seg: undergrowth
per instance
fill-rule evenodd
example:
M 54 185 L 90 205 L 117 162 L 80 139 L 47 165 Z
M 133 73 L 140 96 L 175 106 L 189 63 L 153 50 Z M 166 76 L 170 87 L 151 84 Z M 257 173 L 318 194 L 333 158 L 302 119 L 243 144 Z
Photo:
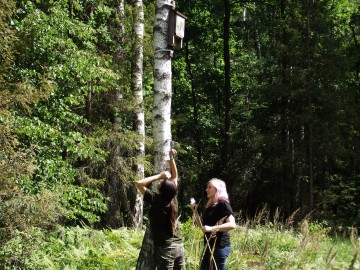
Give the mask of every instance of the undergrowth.
M 352 231 L 350 238 L 332 238 L 327 235 L 329 230 L 325 224 L 304 220 L 297 229 L 274 222 L 269 222 L 261 224 L 254 221 L 239 225 L 231 233 L 232 248 L 227 263 L 227 270 L 253 269 L 258 270 L 299 269 L 308 270 L 312 269 L 341 270 L 345 269 L 360 270 L 359 248 L 360 242 L 356 229 Z M 18 231 L 14 237 L 2 245 L 0 252 L 0 263 L 1 269 L 43 270 L 83 270 L 95 269 L 108 270 L 128 270 L 135 269 L 136 262 L 141 246 L 144 231 L 121 228 L 117 230 L 95 230 L 88 227 L 60 227 L 52 232 L 48 232 L 34 228 L 25 232 Z M 202 254 L 203 243 L 202 234 L 198 228 L 194 227 L 191 219 L 180 225 L 185 239 L 186 261 L 188 270 L 198 269 Z

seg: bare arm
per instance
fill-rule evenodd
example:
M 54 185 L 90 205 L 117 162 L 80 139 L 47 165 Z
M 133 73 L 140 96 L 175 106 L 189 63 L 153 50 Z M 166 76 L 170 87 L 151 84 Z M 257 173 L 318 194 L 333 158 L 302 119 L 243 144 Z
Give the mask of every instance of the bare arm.
M 177 186 L 178 180 L 178 172 L 177 167 L 175 161 L 175 156 L 177 155 L 177 151 L 175 149 L 171 149 L 169 156 L 170 156 L 169 163 L 170 168 L 171 172 L 171 179 L 175 181 L 176 186 Z
M 170 173 L 166 171 L 164 171 L 160 173 L 159 174 L 148 177 L 145 178 L 134 183 L 139 191 L 144 195 L 147 189 L 147 186 L 154 181 L 162 179 L 165 179 L 170 177 Z
M 229 231 L 233 229 L 235 229 L 236 225 L 235 219 L 233 215 L 231 215 L 224 220 L 226 221 L 225 223 L 213 226 L 208 226 L 206 225 L 202 227 L 202 231 L 205 232 L 220 232 Z

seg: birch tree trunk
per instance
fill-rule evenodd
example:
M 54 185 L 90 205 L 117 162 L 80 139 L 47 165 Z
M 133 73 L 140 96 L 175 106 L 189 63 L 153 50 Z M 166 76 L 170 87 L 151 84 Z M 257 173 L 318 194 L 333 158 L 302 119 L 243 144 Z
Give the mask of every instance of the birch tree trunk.
M 167 42 L 168 26 L 169 10 L 170 10 L 169 1 L 157 0 L 156 3 L 156 10 L 154 28 L 154 97 L 153 116 L 155 161 L 155 171 L 158 172 L 165 168 L 168 157 L 168 153 L 170 149 L 171 135 L 171 108 L 172 86 L 172 80 L 171 61 L 172 51 L 168 49 Z M 175 1 L 171 2 L 175 9 Z
M 143 99 L 143 85 L 142 81 L 143 73 L 143 49 L 144 27 L 144 17 L 143 4 L 142 0 L 133 0 L 133 28 L 134 36 L 132 61 L 131 80 L 131 88 L 134 99 L 134 111 L 135 117 L 134 124 L 135 130 L 138 135 L 137 150 L 137 156 L 136 179 L 140 179 L 144 178 L 144 166 L 143 161 L 145 154 L 145 125 Z M 133 221 L 135 227 L 137 228 L 142 225 L 143 215 L 143 201 L 140 193 L 137 189 L 136 192 Z
M 171 65 L 171 56 L 172 52 L 167 47 L 168 20 L 170 7 L 168 2 L 161 0 L 156 0 L 156 10 L 154 26 L 154 95 L 153 118 L 153 127 L 154 149 L 155 156 L 154 165 L 155 172 L 160 172 L 166 168 L 166 162 L 170 148 L 171 136 L 171 119 L 170 115 L 171 111 L 171 106 L 172 86 L 171 82 L 172 78 Z M 147 227 L 138 259 L 136 269 L 139 270 L 153 270 L 155 269 L 153 256 L 154 248 L 150 229 L 148 225 Z M 175 1 L 171 3 L 175 6 Z

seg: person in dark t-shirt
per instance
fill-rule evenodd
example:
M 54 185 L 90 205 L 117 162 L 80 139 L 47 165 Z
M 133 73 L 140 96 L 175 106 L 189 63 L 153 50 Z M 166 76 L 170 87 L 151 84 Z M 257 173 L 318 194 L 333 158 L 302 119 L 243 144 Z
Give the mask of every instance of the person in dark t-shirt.
M 233 211 L 230 204 L 225 182 L 217 178 L 213 178 L 208 182 L 206 190 L 208 201 L 207 200 L 206 208 L 201 220 L 196 214 L 198 224 L 204 233 L 204 253 L 201 264 L 201 270 L 208 270 L 212 269 L 225 270 L 226 260 L 230 253 L 230 240 L 229 231 L 235 228 L 236 225 Z M 193 211 L 196 211 L 197 205 L 193 203 L 189 205 Z M 214 265 L 216 262 L 216 269 Z
M 177 168 L 174 159 L 177 150 L 173 149 L 170 152 L 170 158 L 169 163 L 171 173 L 167 171 L 164 171 L 156 175 L 151 176 L 138 181 L 135 184 L 138 189 L 144 196 L 144 203 L 150 205 L 150 209 L 148 215 L 150 222 L 151 231 L 153 236 L 154 243 L 155 263 L 158 270 L 181 270 L 185 269 L 184 249 L 183 238 L 178 226 L 178 212 L 175 197 L 177 193 L 177 187 L 178 177 Z M 146 187 L 156 180 L 160 180 L 157 186 L 158 191 L 157 193 Z

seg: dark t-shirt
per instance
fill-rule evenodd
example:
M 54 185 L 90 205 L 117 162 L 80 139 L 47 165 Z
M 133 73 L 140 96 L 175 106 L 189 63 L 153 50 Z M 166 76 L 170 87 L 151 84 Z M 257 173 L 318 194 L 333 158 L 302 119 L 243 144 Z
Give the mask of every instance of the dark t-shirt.
M 225 219 L 232 215 L 233 215 L 233 211 L 230 205 L 227 201 L 223 200 L 219 200 L 217 204 L 214 205 L 207 208 L 206 209 L 203 215 L 203 225 L 213 226 L 222 224 L 227 222 Z M 216 232 L 216 238 L 210 238 L 211 233 L 206 233 L 206 237 L 209 239 L 210 247 L 212 248 L 215 241 L 215 247 L 221 247 L 230 246 L 230 238 L 228 232 Z M 206 239 L 204 236 L 204 240 L 206 244 Z
M 159 194 L 154 192 L 150 189 L 147 189 L 144 195 L 144 202 L 150 204 L 149 216 L 151 229 L 153 235 L 154 245 L 157 246 L 164 246 L 169 245 L 172 243 L 182 243 L 183 239 L 180 231 L 177 225 L 175 232 L 172 232 L 171 227 L 170 217 L 168 213 L 167 214 L 167 209 L 163 205 L 162 200 Z

